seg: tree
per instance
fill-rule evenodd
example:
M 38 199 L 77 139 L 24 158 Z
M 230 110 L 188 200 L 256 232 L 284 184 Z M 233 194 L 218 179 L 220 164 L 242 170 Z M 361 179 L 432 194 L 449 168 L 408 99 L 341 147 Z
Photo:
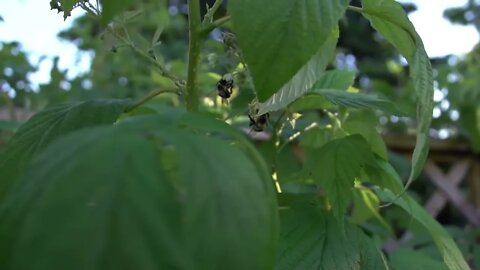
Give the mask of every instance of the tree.
M 433 84 L 430 63 L 421 41 L 401 6 L 394 1 L 363 0 L 360 5 L 350 6 L 348 1 L 300 1 L 232 0 L 228 2 L 226 16 L 214 17 L 224 1 L 217 0 L 201 14 L 199 0 L 185 3 L 188 22 L 188 45 L 183 53 L 162 45 L 173 25 L 168 25 L 166 11 L 177 12 L 183 10 L 162 2 L 108 1 L 93 4 L 87 1 L 52 0 L 50 4 L 67 18 L 73 8 L 83 8 L 91 17 L 78 21 L 101 33 L 104 41 L 113 41 L 109 49 L 118 54 L 121 47 L 131 48 L 112 57 L 124 57 L 140 68 L 129 75 L 121 93 L 106 91 L 103 96 L 132 97 L 136 99 L 93 99 L 53 106 L 37 114 L 20 127 L 0 156 L 0 251 L 0 265 L 5 269 L 309 269 L 386 269 L 405 265 L 401 254 L 389 254 L 388 261 L 373 238 L 382 238 L 382 233 L 361 224 L 368 219 L 391 234 L 391 227 L 380 214 L 379 206 L 396 205 L 432 235 L 442 261 L 412 250 L 406 251 L 415 261 L 449 269 L 469 269 L 461 252 L 443 227 L 433 219 L 405 192 L 421 171 L 428 152 L 428 137 L 433 105 Z M 386 98 L 367 94 L 352 86 L 356 75 L 348 70 L 326 69 L 335 54 L 339 31 L 338 23 L 346 12 L 361 15 L 407 59 L 417 107 L 417 143 L 408 180 L 404 185 L 387 160 L 385 145 L 376 130 L 375 112 L 380 110 L 387 114 L 409 115 Z M 123 72 L 122 66 L 96 62 L 112 71 L 91 75 L 92 84 Z M 153 24 L 135 29 L 135 17 L 152 15 Z M 262 134 L 267 139 L 256 148 L 248 139 Z M 221 31 L 223 46 L 212 38 Z M 239 130 L 248 126 L 247 136 Z

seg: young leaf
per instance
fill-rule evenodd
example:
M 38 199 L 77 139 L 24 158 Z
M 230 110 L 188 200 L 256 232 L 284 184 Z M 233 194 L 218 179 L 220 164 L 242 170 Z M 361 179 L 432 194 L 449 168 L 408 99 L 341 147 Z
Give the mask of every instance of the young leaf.
M 407 115 L 398 109 L 391 101 L 377 97 L 372 95 L 368 95 L 359 93 L 351 93 L 342 91 L 325 89 L 316 89 L 311 92 L 321 95 L 334 104 L 352 108 L 361 109 L 374 109 L 381 110 L 388 113 L 401 116 Z
M 280 211 L 281 222 L 280 249 L 277 258 L 277 264 L 276 269 L 280 270 L 301 269 L 328 269 L 351 270 L 376 269 L 388 269 L 381 253 L 377 248 L 374 242 L 370 239 L 357 227 L 347 223 L 343 224 L 339 224 L 337 219 L 327 212 L 309 205 L 303 205 Z
M 0 269 L 225 269 L 272 269 L 275 257 L 277 227 L 276 210 L 273 201 L 269 176 L 260 171 L 239 147 L 215 138 L 199 135 L 164 124 L 152 129 L 130 122 L 113 127 L 91 128 L 72 133 L 49 145 L 40 155 L 36 156 L 24 175 L 9 195 L 0 211 Z
M 333 209 L 334 215 L 343 221 L 343 216 L 349 203 L 350 203 L 353 197 L 353 188 L 355 178 L 360 176 L 362 166 L 370 162 L 373 158 L 370 147 L 363 137 L 359 135 L 353 135 L 343 138 L 334 140 L 329 142 L 320 148 L 316 150 L 316 154 L 314 159 L 307 159 L 305 163 L 305 169 L 310 172 L 314 180 L 325 190 Z
M 432 117 L 432 112 L 434 104 L 433 99 L 433 83 L 432 70 L 430 62 L 422 41 L 406 14 L 401 5 L 393 0 L 362 0 L 362 12 L 370 21 L 373 27 L 398 49 L 402 55 L 406 58 L 410 65 L 410 77 L 413 79 L 415 91 L 417 96 L 417 139 L 416 144 L 412 158 L 412 167 L 410 175 L 406 185 L 407 188 L 418 176 L 422 170 L 428 154 L 428 147 L 429 130 Z
M 61 2 L 61 7 L 64 15 L 64 19 L 71 15 L 71 12 L 75 5 L 79 2 L 81 2 L 81 0 L 59 0 L 60 4 Z
M 0 201 L 16 178 L 34 154 L 41 150 L 54 140 L 70 132 L 86 127 L 105 124 L 110 124 L 116 121 L 118 117 L 124 110 L 128 104 L 128 100 L 94 100 L 56 106 L 45 110 L 38 113 L 20 127 L 5 149 L 0 155 Z
M 372 218 L 373 218 L 389 232 L 389 233 L 393 234 L 393 231 L 391 227 L 379 213 L 379 199 L 375 193 L 369 189 L 363 188 L 359 188 L 355 190 L 354 197 L 354 206 L 352 212 L 351 218 L 351 222 L 355 224 L 361 224 Z
M 252 74 L 259 101 L 264 102 L 285 84 L 305 65 L 327 40 L 336 27 L 339 20 L 344 13 L 349 0 L 308 0 L 304 1 L 276 0 L 274 6 L 270 0 L 230 0 L 229 5 L 229 10 L 232 17 L 233 27 L 237 36 L 246 61 Z
M 405 193 L 400 198 L 389 190 L 376 188 L 375 191 L 383 201 L 392 202 L 400 207 L 405 211 L 410 214 L 412 218 L 419 222 L 431 235 L 441 254 L 445 263 L 450 270 L 466 270 L 470 269 L 454 241 L 445 229 L 434 219 L 430 215 L 426 210 Z
M 335 53 L 335 50 L 338 38 L 338 29 L 333 31 L 331 35 L 316 54 L 298 71 L 290 81 L 286 83 L 283 87 L 265 102 L 259 104 L 259 110 L 258 114 L 261 115 L 271 111 L 282 109 L 288 106 L 292 102 L 300 97 L 312 87 L 316 81 L 323 77 L 323 72 Z

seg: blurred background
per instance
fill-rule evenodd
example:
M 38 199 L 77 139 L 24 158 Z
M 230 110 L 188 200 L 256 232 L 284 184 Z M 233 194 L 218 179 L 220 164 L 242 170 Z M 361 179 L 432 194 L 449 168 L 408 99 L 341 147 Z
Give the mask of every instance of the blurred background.
M 99 22 L 90 18 L 80 9 L 75 9 L 67 19 L 50 8 L 49 1 L 27 0 L 0 0 L 0 150 L 22 122 L 34 113 L 52 104 L 96 98 L 135 98 L 169 83 L 146 62 L 132 54 L 125 46 L 104 33 Z M 480 0 L 401 0 L 424 43 L 434 68 L 435 87 L 431 153 L 421 181 L 417 181 L 412 188 L 412 192 L 431 214 L 448 227 L 472 265 L 480 266 L 480 230 L 480 160 L 477 155 L 480 148 L 480 49 L 478 45 L 480 26 Z M 355 87 L 366 93 L 371 93 L 391 99 L 404 111 L 415 113 L 413 88 L 408 79 L 408 65 L 403 57 L 369 26 L 369 22 L 356 13 L 349 12 L 341 22 L 341 33 L 336 58 L 330 67 L 356 71 Z M 122 17 L 123 25 L 140 49 L 151 52 L 173 72 L 185 78 L 187 38 L 186 4 L 184 0 L 142 1 L 141 11 L 133 9 Z M 215 84 L 222 75 L 238 68 L 239 61 L 235 46 L 221 39 L 228 30 L 227 24 L 225 29 L 218 29 L 213 32 L 204 47 L 201 69 L 200 82 L 204 96 L 215 96 Z M 390 160 L 404 179 L 408 174 L 408 158 L 414 146 L 414 123 L 410 118 L 379 114 L 374 119 L 388 147 Z M 427 252 L 434 252 L 429 238 L 424 232 L 416 230 L 410 219 L 399 212 L 392 211 L 387 218 L 396 226 L 397 239 L 388 242 L 384 249 L 398 250 L 402 247 L 422 248 Z M 252 91 L 240 91 L 233 99 L 231 109 L 241 111 L 253 97 Z M 178 103 L 173 96 L 161 102 Z M 213 99 L 204 99 L 205 104 L 215 103 Z M 214 2 L 202 0 L 202 6 Z M 152 40 L 160 34 L 159 42 Z M 409 225 L 411 232 L 404 232 Z

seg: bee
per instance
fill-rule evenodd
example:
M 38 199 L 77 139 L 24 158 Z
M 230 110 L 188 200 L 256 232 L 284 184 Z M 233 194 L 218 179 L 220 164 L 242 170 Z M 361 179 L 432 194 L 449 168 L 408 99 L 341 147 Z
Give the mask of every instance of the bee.
M 231 74 L 225 74 L 216 84 L 218 95 L 224 99 L 227 99 L 231 97 L 233 90 L 234 82 L 233 78 Z
M 264 131 L 266 126 L 268 125 L 268 121 L 269 115 L 268 113 L 257 116 L 253 116 L 250 114 L 248 114 L 249 119 L 250 121 L 249 125 L 253 131 L 258 132 Z

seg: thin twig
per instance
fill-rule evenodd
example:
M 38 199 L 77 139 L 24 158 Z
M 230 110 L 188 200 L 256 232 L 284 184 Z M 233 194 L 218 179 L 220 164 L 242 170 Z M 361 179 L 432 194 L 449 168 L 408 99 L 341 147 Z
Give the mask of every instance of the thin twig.
M 173 81 L 177 87 L 181 88 L 184 83 L 175 76 L 168 71 L 167 68 L 153 58 L 147 53 L 137 47 L 132 41 L 125 38 L 119 34 L 115 32 L 115 30 L 111 27 L 107 27 L 107 28 L 111 34 L 112 33 L 115 37 L 116 38 L 124 43 L 132 49 L 135 53 L 151 63 L 158 69 L 159 69 L 161 75 Z
M 179 94 L 178 90 L 164 89 L 159 89 L 151 92 L 147 95 L 136 101 L 126 108 L 124 111 L 126 113 L 130 112 L 144 104 L 155 97 L 161 94 L 166 93 L 174 93 L 178 95 Z
M 356 12 L 363 13 L 364 11 L 362 8 L 354 6 L 349 5 L 348 7 L 347 5 L 347 10 L 353 11 Z
M 202 25 L 207 25 L 213 22 L 213 17 L 216 12 L 221 6 L 223 2 L 223 0 L 216 0 L 212 7 L 210 8 L 208 8 L 203 20 Z
M 221 18 L 214 21 L 210 24 L 207 25 L 202 28 L 201 33 L 203 35 L 207 35 L 216 28 L 230 21 L 231 17 L 228 15 L 226 16 Z

